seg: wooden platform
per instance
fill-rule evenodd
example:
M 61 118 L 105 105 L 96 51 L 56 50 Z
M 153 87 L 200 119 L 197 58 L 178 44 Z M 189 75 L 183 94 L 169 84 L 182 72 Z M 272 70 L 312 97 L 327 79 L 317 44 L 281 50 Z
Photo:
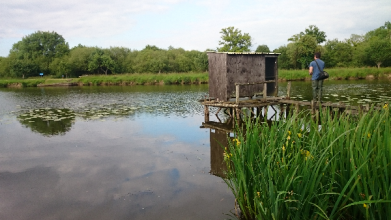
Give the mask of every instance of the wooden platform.
M 358 111 L 363 110 L 369 110 L 369 105 L 365 105 L 355 106 L 347 105 L 342 102 L 337 103 L 325 102 L 321 102 L 313 101 L 315 102 L 304 101 L 300 101 L 292 100 L 286 97 L 269 97 L 265 99 L 261 98 L 259 99 L 255 99 L 239 100 L 239 102 L 233 101 L 222 101 L 203 99 L 205 100 L 200 100 L 201 104 L 205 106 L 219 107 L 222 108 L 247 108 L 262 107 L 275 105 L 288 104 L 296 106 L 305 106 L 317 108 L 322 107 L 326 107 L 337 108 L 347 110 L 354 110 Z
M 345 112 L 352 114 L 357 114 L 367 112 L 370 108 L 370 104 L 354 106 L 348 105 L 342 102 L 334 103 L 330 102 L 312 101 L 299 101 L 290 99 L 290 94 L 291 82 L 288 82 L 287 92 L 287 96 L 278 97 L 278 96 L 267 97 L 266 84 L 274 81 L 262 81 L 264 82 L 250 83 L 235 83 L 236 87 L 236 95 L 227 101 L 215 99 L 216 98 L 207 98 L 198 101 L 204 106 L 205 122 L 209 122 L 209 107 L 215 107 L 219 108 L 216 115 L 220 112 L 221 109 L 225 109 L 225 112 L 232 117 L 236 114 L 236 117 L 239 118 L 242 111 L 242 109 L 248 109 L 255 115 L 259 115 L 262 109 L 264 113 L 263 116 L 267 116 L 267 110 L 269 106 L 277 113 L 277 110 L 272 106 L 280 106 L 280 111 L 284 110 L 286 114 L 293 108 L 298 112 L 301 108 L 310 109 L 312 114 L 316 114 L 319 110 L 319 108 L 329 108 L 334 111 Z M 262 97 L 252 96 L 254 97 L 241 97 L 239 93 L 239 87 L 254 84 L 260 84 L 264 83 L 264 91 L 261 93 Z M 381 109 L 381 107 L 373 107 L 375 108 Z M 284 112 L 280 112 L 281 115 Z

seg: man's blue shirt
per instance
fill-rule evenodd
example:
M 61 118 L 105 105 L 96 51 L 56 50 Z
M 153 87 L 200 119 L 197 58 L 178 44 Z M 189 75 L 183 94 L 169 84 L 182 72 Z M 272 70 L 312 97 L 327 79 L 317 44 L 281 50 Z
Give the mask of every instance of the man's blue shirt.
M 310 67 L 314 67 L 313 68 L 312 80 L 316 80 L 318 77 L 320 72 L 323 71 L 325 65 L 324 61 L 323 61 L 319 59 L 317 59 L 317 63 L 315 61 L 315 60 L 310 63 Z M 320 68 L 320 71 L 317 65 L 317 64 L 318 62 L 318 64 Z

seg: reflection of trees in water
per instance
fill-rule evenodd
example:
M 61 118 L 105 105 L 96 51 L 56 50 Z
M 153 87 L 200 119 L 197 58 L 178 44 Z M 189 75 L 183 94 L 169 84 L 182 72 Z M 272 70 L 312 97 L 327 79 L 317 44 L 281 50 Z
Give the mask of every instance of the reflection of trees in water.
M 122 118 L 132 116 L 138 108 L 119 105 L 113 104 L 115 105 L 107 105 L 100 108 L 95 107 L 82 109 L 77 111 L 75 111 L 68 109 L 56 109 L 52 108 L 38 109 L 32 109 L 22 113 L 17 116 L 18 119 L 21 124 L 35 132 L 40 133 L 46 136 L 59 135 L 63 135 L 70 130 L 76 119 L 78 117 L 84 120 L 102 120 L 108 117 Z
M 26 127 L 29 127 L 32 131 L 40 133 L 46 136 L 57 135 L 62 135 L 70 130 L 75 120 L 75 113 L 68 109 L 34 109 L 22 114 L 17 117 L 20 123 Z

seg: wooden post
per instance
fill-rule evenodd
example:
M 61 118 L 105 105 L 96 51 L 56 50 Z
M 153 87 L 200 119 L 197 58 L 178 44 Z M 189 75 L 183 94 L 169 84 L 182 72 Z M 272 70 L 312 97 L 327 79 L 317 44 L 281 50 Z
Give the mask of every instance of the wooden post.
M 241 85 L 236 85 L 236 104 L 240 103 L 239 102 L 239 86 Z
M 295 106 L 296 113 L 299 113 L 299 103 L 296 103 Z
M 267 95 L 267 83 L 264 83 L 263 94 L 263 100 L 266 101 Z
M 285 112 L 286 110 L 286 119 L 288 119 L 290 111 L 290 106 L 291 108 L 290 104 L 287 104 L 286 107 Z
M 313 99 L 311 102 L 311 114 L 315 114 L 315 102 Z
M 209 110 L 207 105 L 205 105 L 204 108 L 204 118 L 205 122 L 209 122 Z
M 236 110 L 236 114 L 237 120 L 240 120 L 240 115 L 239 108 L 234 109 Z
M 291 85 L 291 81 L 288 81 L 287 90 L 287 99 L 290 99 L 290 95 Z
M 280 113 L 279 114 L 280 118 L 283 118 L 284 109 L 284 105 L 282 104 L 280 104 Z

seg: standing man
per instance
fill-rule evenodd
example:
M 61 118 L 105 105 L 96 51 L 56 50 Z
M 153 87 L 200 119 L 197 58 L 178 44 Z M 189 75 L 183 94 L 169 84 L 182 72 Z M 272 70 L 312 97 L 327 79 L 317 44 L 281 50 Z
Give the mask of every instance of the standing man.
M 314 101 L 318 100 L 320 102 L 322 94 L 323 80 L 317 80 L 318 77 L 321 71 L 323 71 L 325 65 L 324 61 L 320 60 L 321 54 L 318 52 L 314 54 L 314 61 L 311 62 L 309 66 L 309 75 L 312 75 L 312 83 L 313 95 L 313 99 Z

